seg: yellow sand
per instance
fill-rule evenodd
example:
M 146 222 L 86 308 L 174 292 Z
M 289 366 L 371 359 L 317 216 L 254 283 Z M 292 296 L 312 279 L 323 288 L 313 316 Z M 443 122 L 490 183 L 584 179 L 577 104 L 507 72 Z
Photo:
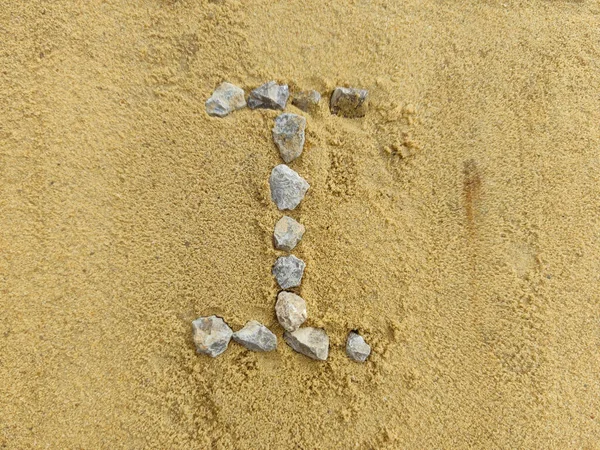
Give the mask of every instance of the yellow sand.
M 440 449 L 457 448 L 600 449 L 600 4 L 596 1 L 398 1 L 148 0 L 5 1 L 0 9 L 0 449 Z M 295 216 L 308 230 L 295 253 L 308 263 L 300 292 L 309 305 L 308 325 L 326 328 L 331 338 L 330 360 L 321 364 L 293 352 L 281 339 L 276 353 L 256 355 L 235 344 L 216 360 L 194 354 L 190 321 L 202 315 L 219 314 L 236 330 L 250 319 L 260 320 L 281 336 L 273 311 L 277 288 L 269 269 L 278 254 L 270 243 L 273 226 L 280 214 L 270 200 L 267 181 L 271 168 L 280 162 L 270 131 L 277 112 L 242 110 L 222 119 L 207 117 L 203 103 L 223 79 L 249 90 L 271 79 L 289 83 L 291 90 L 318 89 L 326 98 L 337 85 L 367 88 L 372 106 L 364 120 L 330 116 L 325 100 L 317 116 L 308 116 L 305 154 L 291 165 L 312 184 Z M 348 330 L 358 328 L 375 350 L 365 365 L 350 362 L 342 349 Z

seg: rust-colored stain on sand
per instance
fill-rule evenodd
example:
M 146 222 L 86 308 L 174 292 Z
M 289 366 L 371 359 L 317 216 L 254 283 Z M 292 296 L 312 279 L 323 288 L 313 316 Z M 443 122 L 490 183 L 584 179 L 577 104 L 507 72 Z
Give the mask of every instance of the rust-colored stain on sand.
M 469 159 L 464 162 L 463 167 L 463 187 L 464 205 L 466 216 L 466 223 L 470 236 L 473 237 L 476 233 L 476 223 L 478 211 L 477 210 L 481 194 L 481 188 L 482 182 L 480 170 L 477 162 L 473 159 Z

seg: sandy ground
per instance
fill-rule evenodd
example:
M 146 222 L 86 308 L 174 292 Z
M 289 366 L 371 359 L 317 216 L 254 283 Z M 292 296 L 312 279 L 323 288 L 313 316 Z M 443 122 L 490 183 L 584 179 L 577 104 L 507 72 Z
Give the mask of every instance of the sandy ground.
M 600 126 L 600 4 L 596 1 L 275 1 L 271 0 L 177 1 L 39 1 L 5 1 L 0 11 L 0 449 L 408 449 L 455 448 L 600 449 Z M 309 303 L 309 325 L 326 327 L 332 340 L 329 362 L 319 364 L 293 352 L 281 341 L 273 354 L 254 354 L 235 344 L 217 360 L 195 355 L 189 322 L 200 315 L 221 314 L 236 329 L 254 318 L 282 334 L 272 311 L 277 290 L 269 268 L 278 254 L 271 246 L 271 231 L 280 214 L 269 200 L 268 173 L 279 160 L 270 133 L 276 112 L 242 110 L 222 120 L 206 116 L 203 103 L 220 81 L 229 80 L 249 90 L 271 79 L 289 83 L 292 91 L 315 88 L 327 95 L 338 84 L 369 88 L 372 108 L 364 120 L 332 117 L 325 106 L 308 120 L 306 152 L 293 165 L 313 186 L 295 215 L 308 229 L 296 253 L 308 262 L 301 293 Z M 375 348 L 368 364 L 350 363 L 342 350 L 347 331 L 357 327 Z

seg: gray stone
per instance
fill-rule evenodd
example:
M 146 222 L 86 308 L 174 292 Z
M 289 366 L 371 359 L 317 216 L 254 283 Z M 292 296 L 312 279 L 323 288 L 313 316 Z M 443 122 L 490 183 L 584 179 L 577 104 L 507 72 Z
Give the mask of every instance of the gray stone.
M 291 251 L 298 243 L 302 238 L 305 231 L 305 227 L 294 219 L 288 216 L 283 216 L 276 224 L 274 230 L 274 243 L 276 248 L 280 250 Z
M 274 141 L 279 149 L 280 154 L 283 160 L 288 163 L 299 157 L 301 155 L 305 141 L 305 134 L 306 120 L 304 117 L 290 113 L 284 113 L 275 118 L 275 125 L 272 131 Z
M 240 109 L 246 106 L 245 94 L 242 89 L 228 82 L 223 82 L 213 93 L 211 97 L 206 101 L 205 105 L 206 111 L 209 115 L 214 116 L 223 117 L 235 110 Z
M 233 339 L 245 347 L 250 350 L 261 352 L 267 352 L 275 350 L 277 346 L 277 337 L 266 327 L 260 323 L 254 320 L 251 320 L 240 330 L 233 334 Z
M 363 362 L 367 359 L 371 352 L 371 348 L 365 341 L 363 337 L 356 333 L 357 332 L 351 331 L 348 336 L 346 346 L 346 352 L 349 358 L 355 361 L 359 362 Z
M 274 81 L 270 81 L 255 89 L 250 94 L 248 100 L 248 106 L 252 109 L 261 108 L 278 110 L 282 110 L 285 108 L 289 95 L 289 90 L 288 85 L 279 85 Z
M 307 309 L 305 300 L 301 297 L 291 292 L 282 291 L 278 295 L 275 310 L 278 321 L 283 328 L 287 331 L 292 332 L 296 330 L 304 323 L 307 318 Z
M 292 101 L 293 105 L 306 112 L 314 113 L 318 109 L 318 105 L 320 101 L 321 97 L 320 93 L 314 90 L 310 90 L 301 92 L 295 95 Z
M 293 255 L 278 257 L 273 267 L 272 272 L 281 288 L 286 289 L 300 286 L 306 264 L 302 260 Z
M 357 118 L 362 117 L 366 114 L 368 107 L 368 92 L 367 90 L 339 87 L 334 90 L 330 100 L 330 109 L 331 113 L 340 116 L 350 118 Z
M 196 347 L 197 353 L 204 354 L 214 357 L 218 356 L 226 350 L 233 333 L 230 327 L 224 322 L 222 318 L 213 315 L 208 317 L 201 317 L 192 322 L 193 332 L 193 340 Z
M 280 164 L 273 169 L 270 176 L 269 182 L 271 193 L 271 197 L 279 210 L 294 210 L 302 200 L 310 186 L 308 182 L 304 179 L 296 172 L 284 164 Z
M 292 332 L 284 332 L 284 339 L 289 346 L 294 350 L 313 359 L 325 361 L 328 357 L 329 339 L 325 331 L 317 328 L 305 327 Z

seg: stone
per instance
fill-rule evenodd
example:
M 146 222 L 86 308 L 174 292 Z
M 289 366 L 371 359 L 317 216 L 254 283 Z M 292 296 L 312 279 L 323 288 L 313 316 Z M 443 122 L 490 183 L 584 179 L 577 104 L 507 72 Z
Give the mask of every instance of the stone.
M 330 109 L 331 113 L 337 115 L 348 118 L 357 118 L 365 116 L 368 108 L 368 90 L 339 87 L 334 90 L 330 100 Z
M 291 332 L 284 332 L 284 339 L 289 346 L 294 350 L 313 359 L 325 361 L 328 357 L 329 343 L 329 339 L 326 333 L 323 329 L 307 327 Z
M 293 105 L 306 112 L 313 113 L 318 110 L 318 105 L 321 99 L 321 94 L 314 90 L 310 90 L 301 92 L 295 95 L 292 101 Z
M 213 93 L 211 97 L 205 103 L 206 112 L 212 116 L 224 117 L 235 110 L 241 109 L 246 106 L 245 93 L 242 89 L 228 82 L 223 82 Z
M 367 359 L 371 352 L 371 347 L 365 342 L 364 338 L 357 333 L 353 331 L 348 334 L 346 346 L 346 352 L 348 357 L 353 360 L 359 362 L 363 362 Z
M 270 81 L 251 91 L 248 100 L 248 106 L 252 109 L 261 108 L 279 110 L 284 110 L 289 96 L 289 90 L 288 85 L 279 85 L 274 81 Z
M 208 317 L 201 317 L 192 322 L 193 332 L 193 339 L 198 354 L 205 354 L 215 358 L 226 350 L 233 333 L 230 327 L 226 324 L 222 318 L 213 315 Z
M 273 139 L 279 150 L 282 159 L 287 163 L 289 163 L 301 155 L 305 141 L 305 134 L 306 120 L 304 117 L 290 113 L 282 113 L 275 120 L 275 125 L 272 131 Z
M 240 330 L 233 334 L 233 339 L 240 344 L 250 350 L 260 352 L 267 352 L 275 350 L 277 346 L 277 337 L 265 326 L 255 320 L 251 320 Z
M 307 309 L 305 300 L 298 295 L 291 292 L 282 291 L 278 295 L 275 310 L 278 321 L 283 328 L 287 331 L 292 332 L 298 329 L 307 319 Z
M 306 264 L 302 260 L 293 255 L 278 257 L 273 267 L 272 272 L 281 288 L 286 289 L 300 286 Z
M 271 193 L 271 197 L 279 210 L 292 210 L 296 208 L 302 200 L 310 186 L 308 182 L 304 179 L 296 172 L 283 164 L 281 164 L 273 168 L 270 177 L 269 182 Z
M 274 230 L 274 236 L 273 234 L 275 248 L 280 250 L 289 251 L 293 250 L 302 238 L 305 232 L 305 227 L 294 219 L 288 216 L 283 216 L 276 224 Z

